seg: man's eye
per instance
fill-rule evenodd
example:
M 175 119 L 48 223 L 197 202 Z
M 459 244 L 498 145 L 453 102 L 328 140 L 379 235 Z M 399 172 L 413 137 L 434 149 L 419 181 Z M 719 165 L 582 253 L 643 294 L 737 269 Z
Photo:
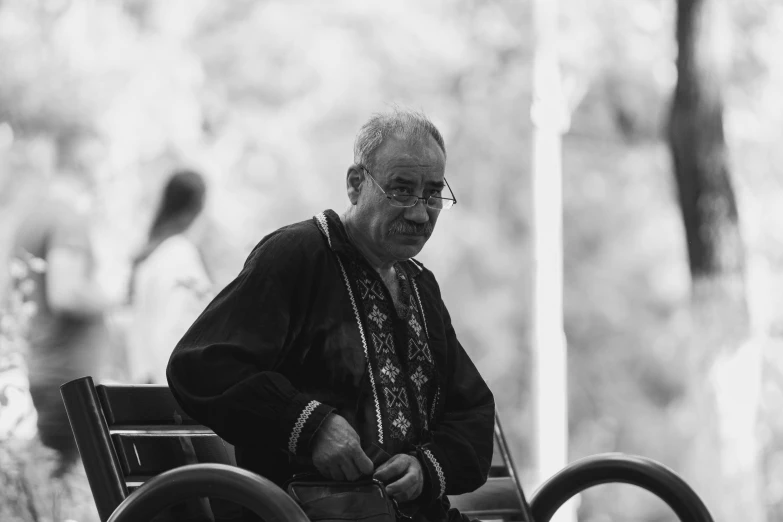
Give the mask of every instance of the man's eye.
M 410 188 L 406 187 L 403 187 L 399 188 L 393 189 L 393 193 L 399 195 L 408 195 L 411 193 Z
M 430 196 L 432 196 L 441 197 L 442 191 L 442 189 L 435 189 L 430 191 Z

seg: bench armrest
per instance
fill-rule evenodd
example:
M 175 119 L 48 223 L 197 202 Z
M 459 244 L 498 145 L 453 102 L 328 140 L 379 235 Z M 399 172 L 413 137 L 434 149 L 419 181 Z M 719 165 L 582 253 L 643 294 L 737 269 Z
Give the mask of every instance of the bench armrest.
M 609 483 L 626 483 L 640 487 L 654 494 L 669 505 L 681 521 L 692 522 L 713 522 L 711 515 L 701 499 L 685 481 L 671 469 L 649 458 L 618 453 L 604 453 L 587 457 L 571 463 L 544 483 L 535 493 L 530 503 L 533 519 L 537 522 L 548 522 L 558 509 L 569 499 L 580 492 L 592 486 Z
M 268 521 L 310 522 L 303 511 L 288 494 L 275 484 L 259 475 L 237 467 L 221 464 L 193 464 L 170 470 L 150 479 L 125 499 L 112 514 L 107 522 L 137 522 L 141 520 L 149 520 L 166 507 L 194 497 L 213 497 L 228 500 L 244 506 Z

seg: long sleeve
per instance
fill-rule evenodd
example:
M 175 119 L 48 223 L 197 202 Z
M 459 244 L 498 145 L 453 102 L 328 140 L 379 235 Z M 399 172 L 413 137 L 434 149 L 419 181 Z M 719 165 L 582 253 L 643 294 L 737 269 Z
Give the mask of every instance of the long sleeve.
M 495 404 L 493 395 L 468 355 L 458 341 L 447 310 L 441 302 L 448 354 L 447 380 L 444 392 L 444 411 L 432 429 L 431 441 L 417 447 L 417 455 L 425 470 L 425 488 L 422 494 L 431 499 L 473 491 L 485 483 L 491 464 L 493 448 Z
M 309 294 L 313 286 L 312 248 L 301 236 L 283 230 L 266 237 L 252 252 L 240 274 L 210 303 L 177 345 L 170 359 L 167 371 L 168 382 L 176 398 L 187 412 L 232 444 L 279 449 L 294 455 L 307 455 L 312 437 L 324 419 L 334 409 L 299 391 L 279 370 L 289 359 L 301 357 L 296 341 L 305 321 Z

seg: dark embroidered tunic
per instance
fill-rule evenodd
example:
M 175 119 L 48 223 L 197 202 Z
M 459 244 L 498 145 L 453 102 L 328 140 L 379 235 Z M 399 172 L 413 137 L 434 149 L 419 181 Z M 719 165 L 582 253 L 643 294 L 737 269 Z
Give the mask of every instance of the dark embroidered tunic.
M 279 229 L 262 240 L 252 251 L 241 273 L 210 304 L 178 344 L 170 360 L 167 374 L 171 389 L 186 411 L 236 447 L 237 463 L 281 485 L 296 472 L 310 467 L 310 441 L 325 417 L 333 411 L 344 417 L 357 431 L 365 448 L 379 447 L 390 454 L 408 453 L 417 455 L 425 472 L 425 490 L 417 501 L 428 520 L 442 520 L 449 505 L 445 495 L 472 491 L 485 482 L 492 458 L 494 410 L 493 395 L 459 343 L 433 274 L 414 259 L 395 265 L 401 291 L 401 306 L 396 308 L 382 280 L 348 240 L 341 221 L 333 211 L 325 211 L 313 219 Z

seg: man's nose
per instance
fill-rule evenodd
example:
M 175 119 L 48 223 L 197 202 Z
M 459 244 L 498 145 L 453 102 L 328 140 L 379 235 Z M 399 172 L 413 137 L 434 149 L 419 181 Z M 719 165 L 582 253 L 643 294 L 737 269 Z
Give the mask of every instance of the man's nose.
M 405 212 L 404 217 L 409 220 L 418 223 L 427 223 L 430 219 L 425 200 L 419 199 L 416 204 L 412 207 L 408 207 Z

